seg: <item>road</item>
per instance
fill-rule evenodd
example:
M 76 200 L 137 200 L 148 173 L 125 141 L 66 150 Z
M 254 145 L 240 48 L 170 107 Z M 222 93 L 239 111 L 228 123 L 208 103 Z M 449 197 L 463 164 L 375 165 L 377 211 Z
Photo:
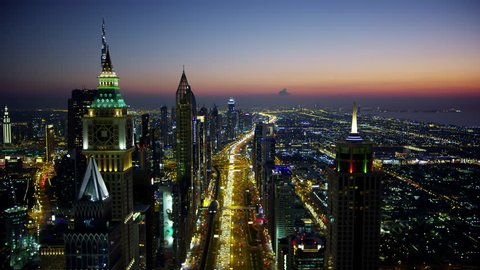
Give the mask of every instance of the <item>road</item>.
M 51 208 L 49 199 L 45 192 L 46 185 L 49 185 L 50 178 L 54 175 L 54 168 L 52 163 L 46 163 L 39 168 L 35 176 L 35 185 L 34 183 L 35 192 L 34 193 L 35 203 L 32 209 L 29 213 L 29 215 L 33 221 L 33 224 L 28 226 L 30 231 L 32 235 L 36 235 L 37 239 L 38 239 L 40 232 L 51 218 Z

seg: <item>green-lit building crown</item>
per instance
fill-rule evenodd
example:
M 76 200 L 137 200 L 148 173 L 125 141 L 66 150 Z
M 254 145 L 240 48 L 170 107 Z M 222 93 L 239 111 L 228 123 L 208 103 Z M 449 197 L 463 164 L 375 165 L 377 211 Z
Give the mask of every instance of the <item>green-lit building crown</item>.
M 102 29 L 102 47 L 101 62 L 102 70 L 100 74 L 97 78 L 98 80 L 98 84 L 97 88 L 99 91 L 97 96 L 90 107 L 94 108 L 126 108 L 127 106 L 124 100 L 121 95 L 119 86 L 118 84 L 119 78 L 116 74 L 113 68 L 109 51 L 109 47 L 106 41 L 105 29 L 105 25 L 103 22 Z

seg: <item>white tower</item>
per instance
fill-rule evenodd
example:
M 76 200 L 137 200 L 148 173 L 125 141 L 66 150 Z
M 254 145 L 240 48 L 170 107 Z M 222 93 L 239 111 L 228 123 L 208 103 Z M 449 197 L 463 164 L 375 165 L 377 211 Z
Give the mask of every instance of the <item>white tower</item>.
M 3 140 L 4 144 L 10 144 L 12 143 L 11 132 L 11 126 L 9 114 L 7 106 L 5 106 L 4 116 L 3 123 Z

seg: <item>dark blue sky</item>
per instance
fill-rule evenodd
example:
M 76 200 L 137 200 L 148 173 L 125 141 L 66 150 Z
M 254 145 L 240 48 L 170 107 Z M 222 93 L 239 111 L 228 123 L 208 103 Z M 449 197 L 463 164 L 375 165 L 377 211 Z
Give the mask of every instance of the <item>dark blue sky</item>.
M 224 99 L 231 95 L 248 103 L 248 95 L 264 96 L 262 100 L 273 100 L 280 89 L 287 88 L 291 94 L 289 98 L 297 100 L 316 98 L 359 97 L 381 98 L 418 96 L 479 97 L 480 88 L 480 1 L 474 1 L 238 1 L 3 1 L 0 5 L 0 99 L 12 107 L 36 107 L 65 106 L 71 89 L 85 87 L 94 89 L 100 68 L 100 34 L 102 17 L 107 21 L 107 40 L 110 46 L 114 66 L 120 78 L 120 85 L 128 103 L 138 107 L 172 103 L 183 64 L 191 85 L 201 104 Z

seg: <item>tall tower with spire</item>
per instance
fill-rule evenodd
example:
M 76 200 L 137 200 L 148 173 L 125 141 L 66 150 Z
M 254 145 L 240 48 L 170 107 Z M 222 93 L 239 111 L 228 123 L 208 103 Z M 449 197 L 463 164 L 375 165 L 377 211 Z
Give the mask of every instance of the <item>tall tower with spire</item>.
M 175 255 L 176 264 L 179 265 L 185 260 L 187 249 L 191 240 L 196 209 L 199 202 L 198 186 L 195 175 L 195 149 L 196 138 L 195 134 L 196 114 L 196 104 L 195 97 L 188 82 L 184 70 L 176 93 L 176 170 L 177 174 L 175 190 L 174 189 L 175 199 L 175 226 L 174 245 L 176 250 Z
M 7 106 L 5 106 L 3 122 L 3 143 L 6 144 L 10 144 L 12 143 L 11 128 L 11 124 L 8 110 Z
M 351 132 L 344 141 L 337 142 L 335 168 L 328 171 L 328 212 L 329 216 L 326 257 L 329 269 L 377 269 L 379 249 L 381 192 L 381 174 L 373 169 L 373 143 L 364 141 L 358 132 L 357 125 L 357 106 L 354 102 Z
M 120 265 L 122 269 L 136 269 L 138 261 L 138 240 L 134 231 L 133 212 L 132 153 L 134 149 L 133 134 L 133 124 L 131 115 L 128 115 L 128 107 L 121 95 L 118 83 L 119 79 L 114 70 L 111 60 L 110 53 L 105 34 L 105 26 L 103 22 L 102 27 L 101 73 L 98 77 L 98 93 L 88 110 L 88 114 L 83 119 L 83 153 L 88 157 L 93 157 L 97 162 L 99 171 L 105 180 L 112 199 L 112 220 L 121 223 L 121 260 Z

